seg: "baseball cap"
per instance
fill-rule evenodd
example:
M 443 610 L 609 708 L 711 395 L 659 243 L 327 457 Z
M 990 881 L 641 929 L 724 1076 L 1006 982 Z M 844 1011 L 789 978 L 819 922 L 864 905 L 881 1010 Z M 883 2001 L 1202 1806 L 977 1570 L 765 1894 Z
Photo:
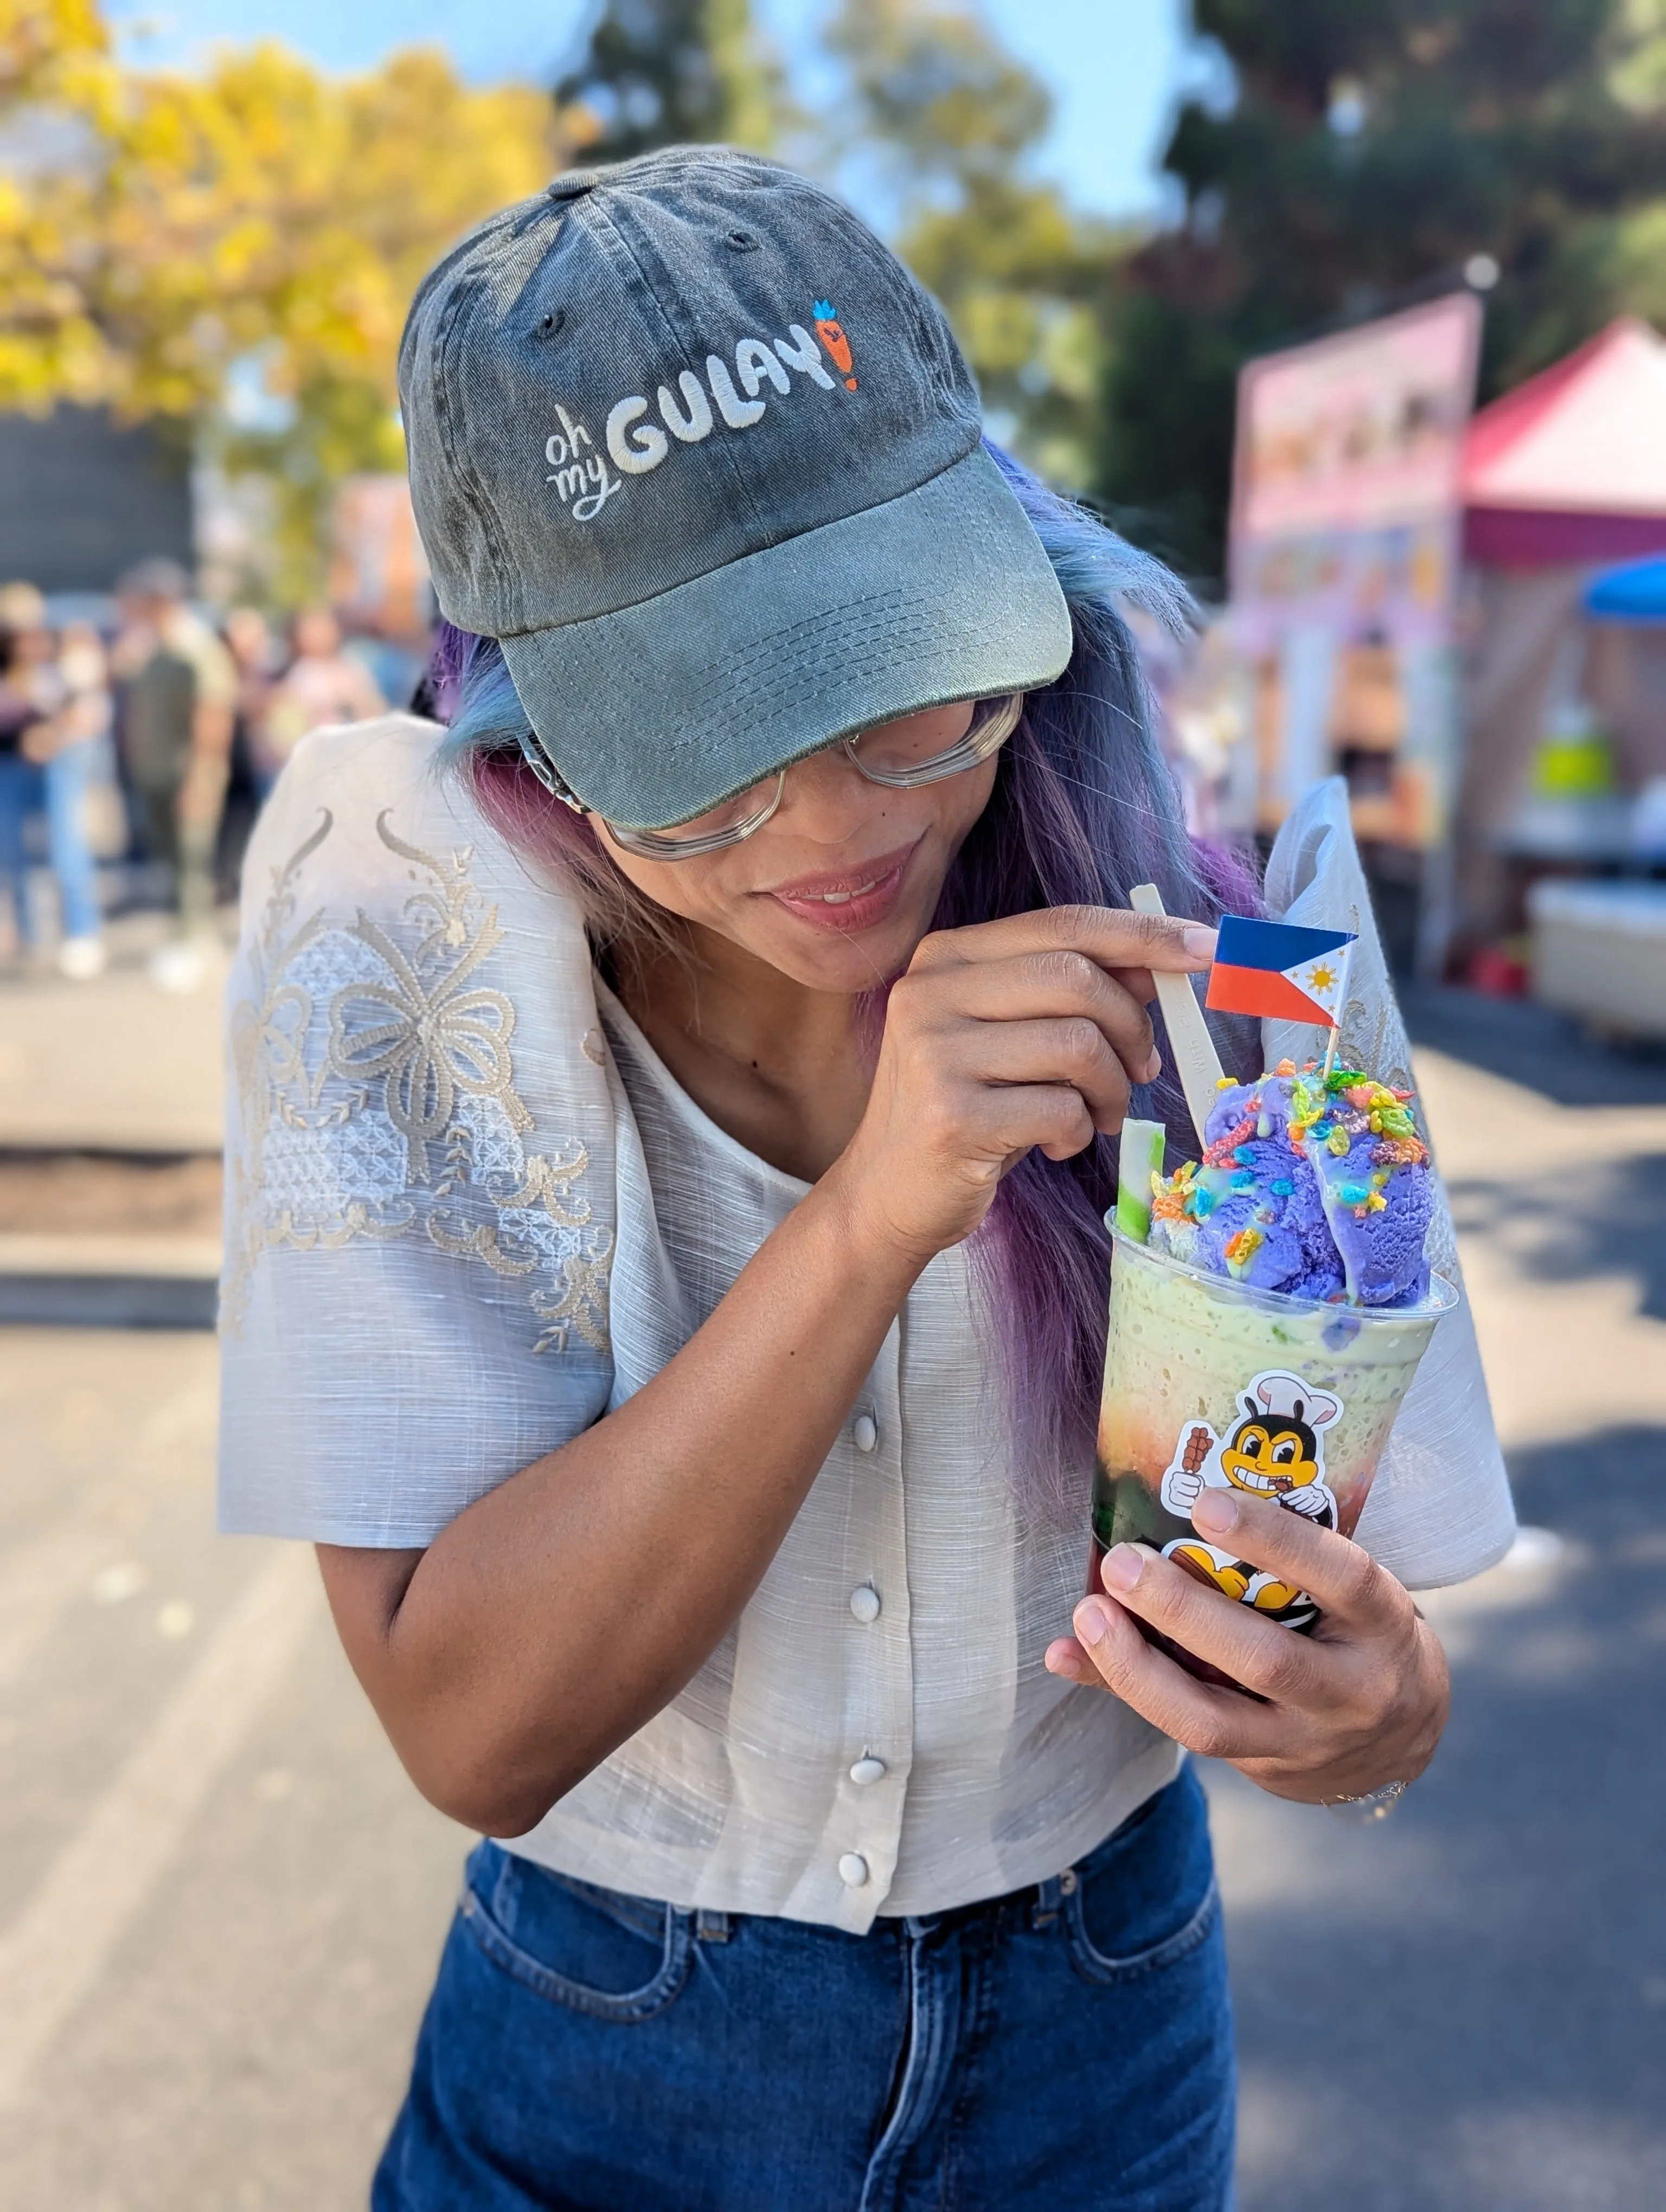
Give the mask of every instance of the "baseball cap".
M 951 700 L 1031 690 L 1059 676 L 1072 652 L 1070 621 L 1049 562 L 1016 498 L 982 445 L 977 390 L 936 302 L 842 201 L 775 163 L 723 148 L 684 146 L 558 178 L 544 192 L 489 218 L 442 260 L 417 292 L 401 344 L 399 379 L 414 502 L 442 613 L 459 628 L 499 639 L 525 712 L 559 773 L 586 806 L 623 825 L 654 830 L 686 819 L 842 734 Z

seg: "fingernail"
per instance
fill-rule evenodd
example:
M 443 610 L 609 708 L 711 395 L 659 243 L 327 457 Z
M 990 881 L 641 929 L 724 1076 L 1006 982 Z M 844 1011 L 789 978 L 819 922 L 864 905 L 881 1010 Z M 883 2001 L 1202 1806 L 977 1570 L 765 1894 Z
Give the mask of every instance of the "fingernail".
M 1116 1589 L 1123 1591 L 1132 1590 L 1140 1580 L 1145 1562 L 1144 1553 L 1130 1544 L 1120 1544 L 1111 1550 L 1105 1561 L 1103 1571 L 1103 1579 Z
M 1194 1526 L 1215 1534 L 1226 1534 L 1237 1523 L 1238 1504 L 1229 1491 L 1217 1488 L 1204 1488 L 1195 1504 L 1192 1516 Z
M 1183 949 L 1187 957 L 1200 961 L 1213 961 L 1216 951 L 1217 932 L 1204 926 L 1193 924 L 1189 926 L 1183 931 L 1181 941 Z
M 1162 1071 L 1163 1063 L 1160 1054 L 1154 1049 L 1139 1080 L 1147 1084 L 1155 1081 Z
M 1085 1601 L 1078 1607 L 1073 1618 L 1076 1634 L 1085 1643 L 1092 1646 L 1103 1640 L 1108 1630 L 1109 1616 L 1106 1608 L 1092 1599 Z
M 1044 1662 L 1047 1670 L 1062 1678 L 1073 1680 L 1080 1679 L 1080 1668 L 1073 1654 L 1067 1648 L 1047 1653 Z

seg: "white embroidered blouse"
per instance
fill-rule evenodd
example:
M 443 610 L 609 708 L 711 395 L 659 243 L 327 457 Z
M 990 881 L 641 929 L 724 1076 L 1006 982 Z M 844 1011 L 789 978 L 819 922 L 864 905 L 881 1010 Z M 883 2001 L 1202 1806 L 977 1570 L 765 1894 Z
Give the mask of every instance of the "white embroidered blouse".
M 806 1188 L 721 1133 L 679 1088 L 593 969 L 578 907 L 507 845 L 435 765 L 433 726 L 396 715 L 305 740 L 262 817 L 246 866 L 242 938 L 231 984 L 221 1504 L 223 1528 L 355 1546 L 424 1546 L 474 1498 L 620 1405 L 686 1340 Z M 1085 1586 L 1086 1469 L 1081 1511 L 1054 1515 L 1014 1504 L 1001 1410 L 988 1382 L 964 1254 L 938 1257 L 911 1293 L 775 1559 L 736 1626 L 673 1702 L 559 1802 L 514 1849 L 567 1874 L 690 1906 L 777 1914 L 864 1931 L 876 1917 L 933 1911 L 1036 1881 L 1082 1856 L 1177 1771 L 1177 1748 L 1114 1698 L 1049 1677 L 1041 1658 Z M 1444 1325 L 1379 1472 L 1361 1535 L 1412 1583 L 1457 1580 L 1499 1555 L 1512 1523 L 1466 1314 Z M 1331 919 L 1312 894 L 1363 901 L 1345 817 L 1333 866 L 1308 871 L 1301 920 Z M 1394 1030 L 1368 1066 L 1404 1062 L 1391 1000 Z

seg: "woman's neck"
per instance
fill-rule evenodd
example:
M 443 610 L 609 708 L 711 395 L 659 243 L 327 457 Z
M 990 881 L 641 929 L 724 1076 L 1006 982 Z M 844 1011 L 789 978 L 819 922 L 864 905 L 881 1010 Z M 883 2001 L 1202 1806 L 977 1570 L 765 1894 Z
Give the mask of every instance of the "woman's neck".
M 845 1148 L 866 1106 L 870 1076 L 857 1040 L 853 1000 L 800 985 L 729 940 L 697 924 L 684 923 L 685 949 L 627 955 L 617 963 L 618 995 L 678 1083 L 719 1127 L 769 1164 L 806 1181 L 817 1180 Z

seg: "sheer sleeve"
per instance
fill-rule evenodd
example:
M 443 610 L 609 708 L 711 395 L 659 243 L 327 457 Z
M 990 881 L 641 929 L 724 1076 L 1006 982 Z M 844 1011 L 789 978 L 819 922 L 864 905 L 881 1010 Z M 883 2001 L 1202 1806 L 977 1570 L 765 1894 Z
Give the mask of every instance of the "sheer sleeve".
M 1360 1521 L 1358 1540 L 1409 1588 L 1431 1588 L 1464 1580 L 1498 1561 L 1513 1540 L 1514 1514 L 1444 1189 L 1438 1188 L 1427 1249 L 1433 1267 L 1459 1287 L 1460 1304 L 1440 1322 L 1399 1413 Z M 1413 1087 L 1410 1048 L 1372 915 L 1369 892 L 1353 841 L 1345 784 L 1337 777 L 1311 789 L 1279 832 L 1268 866 L 1265 892 L 1268 915 L 1285 922 L 1356 932 L 1340 1045 L 1342 1059 L 1386 1082 Z M 1314 1032 L 1302 1024 L 1268 1020 L 1262 1024 L 1265 1066 L 1310 1054 Z M 1438 1131 L 1430 1136 L 1438 1161 Z
M 615 1121 L 583 921 L 572 900 L 534 876 L 435 767 L 435 728 L 408 716 L 315 733 L 300 746 L 262 817 L 246 860 L 240 944 L 229 985 L 220 1513 L 222 1528 L 356 1546 L 422 1547 L 477 1496 L 594 1422 L 607 1405 L 612 1376 L 607 1294 L 615 1239 Z

